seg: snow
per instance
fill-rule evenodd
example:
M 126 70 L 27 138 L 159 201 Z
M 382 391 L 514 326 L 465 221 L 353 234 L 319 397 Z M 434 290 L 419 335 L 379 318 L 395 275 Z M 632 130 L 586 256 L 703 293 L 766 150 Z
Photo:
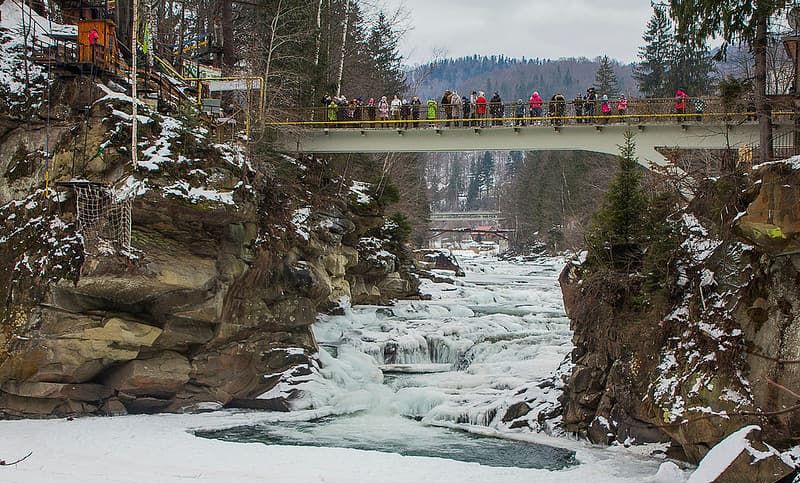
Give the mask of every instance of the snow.
M 371 188 L 371 184 L 364 182 L 354 180 L 351 185 L 349 191 L 355 198 L 356 202 L 363 205 L 369 204 L 373 200 L 369 194 Z
M 308 220 L 311 214 L 311 207 L 304 207 L 294 211 L 291 222 L 295 229 L 296 234 L 306 241 L 310 238 L 308 223 Z
M 402 456 L 392 453 L 336 448 L 269 446 L 253 443 L 231 443 L 195 437 L 192 430 L 278 422 L 282 416 L 268 413 L 236 413 L 227 411 L 194 415 L 137 416 L 40 421 L 0 421 L 0 455 L 7 460 L 18 459 L 33 450 L 33 455 L 18 465 L 0 469 L 3 483 L 24 483 L 54 481 L 62 483 L 139 483 L 143 481 L 157 481 L 161 483 L 203 482 L 250 483 L 255 481 L 348 483 L 374 481 L 385 483 L 416 483 L 433 480 L 438 483 L 499 482 L 509 483 L 589 481 L 611 483 L 661 483 L 667 473 L 675 478 L 670 482 L 686 481 L 678 467 L 661 465 L 657 472 L 653 464 L 643 467 L 640 459 L 613 453 L 603 455 L 587 452 L 584 456 L 588 463 L 563 471 L 491 467 L 439 458 Z
M 11 0 L 6 0 L 0 6 L 0 94 L 0 105 L 7 103 L 11 106 L 18 104 L 23 105 L 27 100 L 26 95 L 25 70 L 23 66 L 25 54 L 25 47 L 23 42 L 21 9 L 17 3 Z M 30 62 L 28 66 L 28 74 L 30 78 L 30 93 L 34 95 L 42 95 L 46 82 L 46 72 L 40 65 Z M 41 17 L 34 12 L 32 16 L 34 21 L 31 35 L 35 32 L 38 39 L 46 43 L 50 41 L 46 34 L 49 21 Z M 26 28 L 29 20 L 27 9 L 25 18 Z
M 766 444 L 768 451 L 760 451 L 752 447 L 747 437 L 752 431 L 761 429 L 756 425 L 750 425 L 742 428 L 731 434 L 716 445 L 709 451 L 689 478 L 688 483 L 710 483 L 716 480 L 744 450 L 752 456 L 752 463 L 774 456 L 782 456 L 775 449 Z
M 164 193 L 177 197 L 186 199 L 194 204 L 201 202 L 215 202 L 230 205 L 235 205 L 232 191 L 228 192 L 222 192 L 209 188 L 191 186 L 185 181 L 179 180 L 173 184 L 162 189 Z
M 794 156 L 784 160 L 771 161 L 752 166 L 752 171 L 757 171 L 764 167 L 770 166 L 783 165 L 788 167 L 795 171 L 800 169 L 800 156 Z

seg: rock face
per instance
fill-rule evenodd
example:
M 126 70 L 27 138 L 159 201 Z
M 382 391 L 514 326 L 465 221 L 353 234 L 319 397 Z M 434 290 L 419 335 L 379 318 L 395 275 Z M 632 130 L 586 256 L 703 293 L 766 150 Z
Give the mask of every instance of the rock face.
M 800 163 L 796 160 L 759 166 L 745 179 L 724 178 L 708 184 L 683 215 L 676 228 L 680 234 L 679 246 L 670 256 L 673 269 L 668 286 L 652 297 L 643 287 L 640 274 L 601 274 L 578 261 L 568 265 L 560 277 L 565 304 L 574 332 L 573 370 L 566 380 L 566 389 L 562 399 L 564 428 L 600 443 L 672 441 L 671 455 L 697 463 L 715 444 L 744 425 L 757 424 L 763 429 L 758 437 L 778 448 L 792 446 L 793 436 L 800 432 L 800 412 L 783 410 L 798 402 L 790 390 L 800 387 L 800 330 L 800 253 L 796 249 L 800 240 L 800 213 L 797 202 L 800 186 Z M 746 473 L 747 481 L 769 481 Z
M 310 328 L 320 310 L 331 310 L 349 299 L 380 302 L 416 291 L 413 279 L 404 271 L 405 259 L 389 253 L 392 263 L 373 266 L 363 260 L 357 245 L 362 236 L 382 224 L 381 205 L 358 206 L 354 201 L 337 195 L 340 183 L 321 160 L 297 160 L 275 155 L 247 159 L 235 145 L 214 145 L 210 131 L 195 119 L 154 112 L 141 106 L 142 139 L 152 147 L 142 150 L 140 170 L 132 171 L 124 151 L 129 144 L 130 99 L 110 91 L 92 106 L 89 122 L 66 114 L 57 135 L 50 174 L 52 182 L 80 177 L 112 188 L 114 199 L 131 199 L 131 251 L 114 236 L 123 225 L 107 222 L 99 235 L 88 232 L 86 198 L 79 199 L 79 187 L 59 187 L 48 194 L 35 190 L 44 180 L 40 138 L 29 134 L 42 126 L 17 121 L 0 114 L 5 133 L 0 140 L 0 216 L 0 276 L 4 303 L 0 305 L 0 416 L 23 417 L 203 410 L 227 406 L 286 409 L 285 402 L 256 400 L 278 382 L 276 375 L 307 371 L 318 349 Z M 95 153 L 103 144 L 102 156 L 70 162 L 75 134 L 86 130 L 86 152 Z M 90 85 L 72 85 L 78 98 L 103 96 Z M 93 202 L 117 207 L 99 194 Z M 71 112 L 68 103 L 53 112 Z

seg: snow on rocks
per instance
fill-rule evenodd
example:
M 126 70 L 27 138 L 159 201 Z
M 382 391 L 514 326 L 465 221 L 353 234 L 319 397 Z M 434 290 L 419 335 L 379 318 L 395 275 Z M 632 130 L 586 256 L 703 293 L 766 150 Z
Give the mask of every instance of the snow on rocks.
M 302 239 L 308 241 L 310 237 L 308 222 L 311 215 L 311 207 L 303 207 L 294 211 L 291 220 L 293 226 L 297 235 Z
M 754 425 L 750 425 L 737 430 L 721 441 L 708 452 L 689 479 L 689 483 L 707 483 L 729 481 L 760 481 L 777 481 L 790 473 L 793 469 L 783 461 L 779 452 L 770 446 L 759 441 L 757 437 L 761 427 Z
M 357 204 L 364 205 L 370 204 L 373 200 L 369 193 L 371 192 L 372 185 L 368 183 L 354 180 L 350 186 L 349 191 L 354 200 Z

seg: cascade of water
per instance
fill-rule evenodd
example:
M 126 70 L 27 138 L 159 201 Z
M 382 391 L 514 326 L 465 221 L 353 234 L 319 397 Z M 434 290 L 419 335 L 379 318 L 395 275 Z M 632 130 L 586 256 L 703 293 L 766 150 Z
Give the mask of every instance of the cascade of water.
M 317 339 L 337 348 L 338 356 L 320 353 L 320 368 L 305 381 L 293 384 L 293 408 L 333 407 L 339 413 L 358 411 L 389 412 L 435 424 L 439 422 L 497 427 L 504 410 L 529 385 L 548 375 L 571 350 L 569 323 L 563 312 L 556 274 L 562 262 L 556 259 L 537 265 L 526 265 L 476 259 L 470 262 L 467 277 L 455 288 L 429 283 L 425 288 L 434 295 L 433 300 L 401 302 L 391 307 L 350 307 L 340 316 L 322 316 L 314 326 Z M 394 374 L 384 382 L 380 368 Z

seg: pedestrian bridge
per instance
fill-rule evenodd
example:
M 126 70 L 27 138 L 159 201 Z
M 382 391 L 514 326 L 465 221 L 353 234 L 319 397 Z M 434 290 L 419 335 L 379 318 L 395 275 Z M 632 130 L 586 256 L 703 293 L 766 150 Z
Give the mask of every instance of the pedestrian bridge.
M 275 115 L 282 120 L 269 121 L 268 126 L 278 129 L 278 145 L 287 152 L 314 153 L 454 152 L 508 150 L 520 151 L 555 150 L 580 150 L 617 155 L 626 131 L 634 132 L 638 155 L 642 164 L 667 165 L 665 154 L 673 150 L 739 150 L 749 154 L 759 142 L 759 128 L 753 112 L 725 112 L 718 99 L 709 98 L 702 103 L 715 109 L 698 111 L 690 107 L 683 113 L 675 113 L 670 100 L 655 103 L 648 100 L 632 100 L 626 114 L 588 116 L 569 113 L 570 105 L 560 107 L 561 116 L 527 117 L 509 117 L 503 113 L 514 112 L 515 105 L 508 105 L 491 109 L 484 118 L 459 118 L 460 112 L 440 108 L 434 119 L 418 119 L 408 112 L 395 115 L 395 119 L 374 120 L 374 110 L 369 114 L 366 107 L 341 108 L 337 116 L 328 115 L 324 109 L 304 109 Z M 776 137 L 792 144 L 794 124 L 792 112 L 774 110 L 772 114 Z M 788 151 L 794 146 L 780 146 Z M 419 115 L 425 117 L 424 109 Z

